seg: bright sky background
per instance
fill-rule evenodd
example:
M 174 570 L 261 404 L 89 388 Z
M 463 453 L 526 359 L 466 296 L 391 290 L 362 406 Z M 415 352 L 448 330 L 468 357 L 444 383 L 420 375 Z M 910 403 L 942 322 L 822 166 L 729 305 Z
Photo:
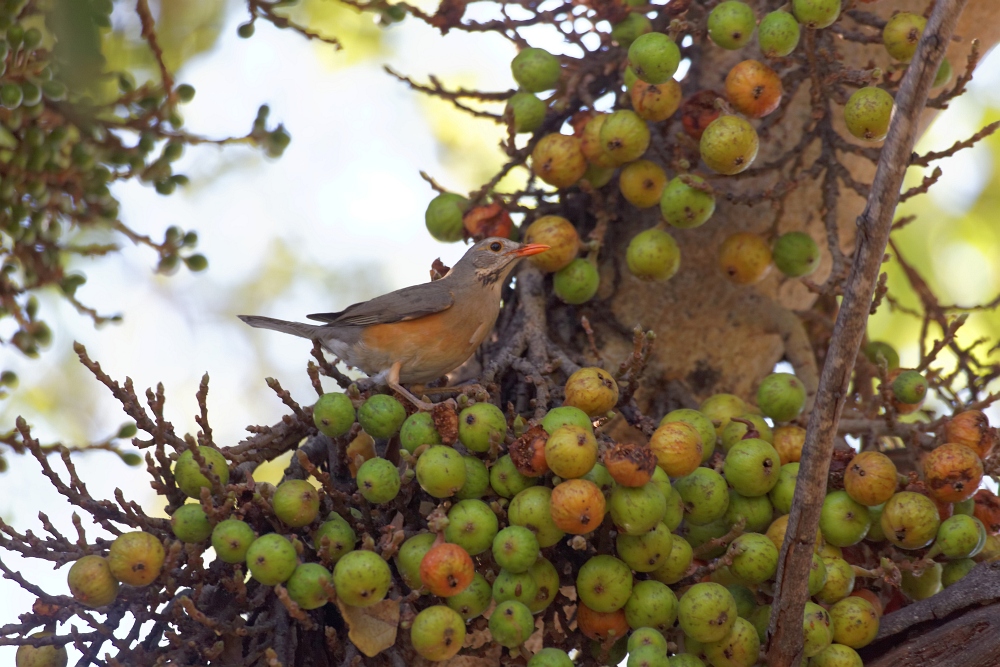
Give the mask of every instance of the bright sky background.
M 168 415 L 179 432 L 194 431 L 195 392 L 203 372 L 211 375 L 210 414 L 218 445 L 231 446 L 243 438 L 245 424 L 275 424 L 285 409 L 265 385 L 262 377 L 275 376 L 297 399 L 310 404 L 315 398 L 305 373 L 309 343 L 273 332 L 253 331 L 234 318 L 237 310 L 293 319 L 318 311 L 337 310 L 355 301 L 428 279 L 427 269 L 436 256 L 449 265 L 463 253 L 463 245 L 439 245 L 424 232 L 423 211 L 433 192 L 417 173 L 423 169 L 458 191 L 474 189 L 438 149 L 424 101 L 380 70 L 383 61 L 422 80 L 427 74 L 501 91 L 513 86 L 508 67 L 514 48 L 502 38 L 452 34 L 445 38 L 412 19 L 389 29 L 386 54 L 350 67 L 335 66 L 348 57 L 261 22 L 250 41 L 235 36 L 245 14 L 232 12 L 215 49 L 185 65 L 177 80 L 195 85 L 198 95 L 184 108 L 187 130 L 211 136 L 239 135 L 249 129 L 259 103 L 271 104 L 271 121 L 285 123 L 294 139 L 283 157 L 274 162 L 247 148 L 189 150 L 177 166 L 194 184 L 167 198 L 135 183 L 116 188 L 126 224 L 158 238 L 171 223 L 200 232 L 199 250 L 208 256 L 211 268 L 203 274 L 154 275 L 152 253 L 129 247 L 123 254 L 80 265 L 90 280 L 77 296 L 103 313 L 124 312 L 125 322 L 98 330 L 57 299 L 43 298 L 44 315 L 54 326 L 53 346 L 39 360 L 25 361 L 8 348 L 0 348 L 0 368 L 17 370 L 23 381 L 16 398 L 0 405 L 0 430 L 11 428 L 16 414 L 24 414 L 44 441 L 76 443 L 113 434 L 126 418 L 108 392 L 76 364 L 66 363 L 73 339 L 81 341 L 114 379 L 131 376 L 139 390 L 164 382 Z M 0 516 L 20 530 L 40 528 L 36 513 L 44 510 L 58 527 L 72 531 L 71 508 L 52 491 L 32 458 L 10 456 L 8 473 L 0 475 Z M 158 506 L 144 475 L 110 454 L 95 452 L 74 459 L 93 497 L 111 498 L 115 486 L 153 512 Z M 933 128 L 930 139 L 939 148 L 974 132 L 983 104 L 1000 104 L 1000 57 L 988 59 L 969 99 L 960 100 Z M 993 160 L 975 149 L 943 164 L 946 179 L 934 191 L 938 206 L 958 211 L 976 197 Z M 3 561 L 52 593 L 66 593 L 65 568 L 55 573 L 4 552 Z M 19 611 L 28 609 L 34 599 L 9 581 L 0 580 L 0 624 L 14 622 Z M 0 648 L 0 664 L 13 664 L 13 649 Z

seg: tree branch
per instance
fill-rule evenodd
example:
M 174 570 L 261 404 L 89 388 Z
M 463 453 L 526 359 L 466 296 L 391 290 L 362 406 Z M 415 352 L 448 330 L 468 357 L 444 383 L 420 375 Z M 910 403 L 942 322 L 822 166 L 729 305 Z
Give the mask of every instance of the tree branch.
M 807 595 L 808 574 L 839 418 L 847 396 L 851 373 L 865 331 L 875 287 L 887 244 L 903 180 L 916 138 L 920 114 L 926 104 L 929 90 L 966 0 L 938 0 L 928 21 L 916 53 L 896 95 L 896 113 L 882 151 L 865 210 L 859 218 L 857 249 L 821 377 L 814 409 L 810 416 L 799 477 L 778 568 L 774 609 L 769 630 L 767 664 L 773 667 L 793 667 L 802 661 L 802 618 Z

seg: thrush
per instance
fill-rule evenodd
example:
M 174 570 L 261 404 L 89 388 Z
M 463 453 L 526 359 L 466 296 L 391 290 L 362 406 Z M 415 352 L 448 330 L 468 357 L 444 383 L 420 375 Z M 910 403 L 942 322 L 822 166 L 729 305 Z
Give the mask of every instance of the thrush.
M 310 324 L 257 316 L 239 315 L 241 320 L 253 327 L 279 331 L 315 341 L 345 363 L 363 371 L 379 384 L 386 385 L 409 400 L 420 409 L 432 409 L 432 405 L 418 399 L 403 387 L 403 383 L 425 383 L 439 378 L 462 365 L 475 352 L 494 326 L 501 307 L 501 291 L 519 259 L 546 251 L 550 246 L 539 244 L 522 244 L 494 236 L 474 244 L 446 275 L 436 281 L 408 287 L 353 305 L 339 312 L 312 314 L 307 317 L 323 324 Z

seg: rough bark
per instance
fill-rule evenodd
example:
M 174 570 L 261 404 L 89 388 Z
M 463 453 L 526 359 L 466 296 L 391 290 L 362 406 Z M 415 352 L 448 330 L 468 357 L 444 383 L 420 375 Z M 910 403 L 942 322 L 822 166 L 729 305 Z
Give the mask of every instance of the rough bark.
M 981 564 L 955 585 L 936 595 L 886 616 L 882 621 L 879 634 L 875 641 L 860 652 L 867 667 L 924 667 L 931 664 L 937 667 L 994 667 L 998 662 L 1000 654 L 1000 563 Z

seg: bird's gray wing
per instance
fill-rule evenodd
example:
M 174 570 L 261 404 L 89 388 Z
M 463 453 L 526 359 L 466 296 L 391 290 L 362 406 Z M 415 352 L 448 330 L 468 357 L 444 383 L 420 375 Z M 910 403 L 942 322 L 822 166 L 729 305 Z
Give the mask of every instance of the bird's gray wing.
M 446 310 L 453 305 L 454 299 L 449 289 L 439 281 L 409 287 L 377 297 L 372 300 L 355 304 L 340 312 L 309 314 L 308 318 L 316 321 L 345 326 L 364 326 L 410 320 Z

